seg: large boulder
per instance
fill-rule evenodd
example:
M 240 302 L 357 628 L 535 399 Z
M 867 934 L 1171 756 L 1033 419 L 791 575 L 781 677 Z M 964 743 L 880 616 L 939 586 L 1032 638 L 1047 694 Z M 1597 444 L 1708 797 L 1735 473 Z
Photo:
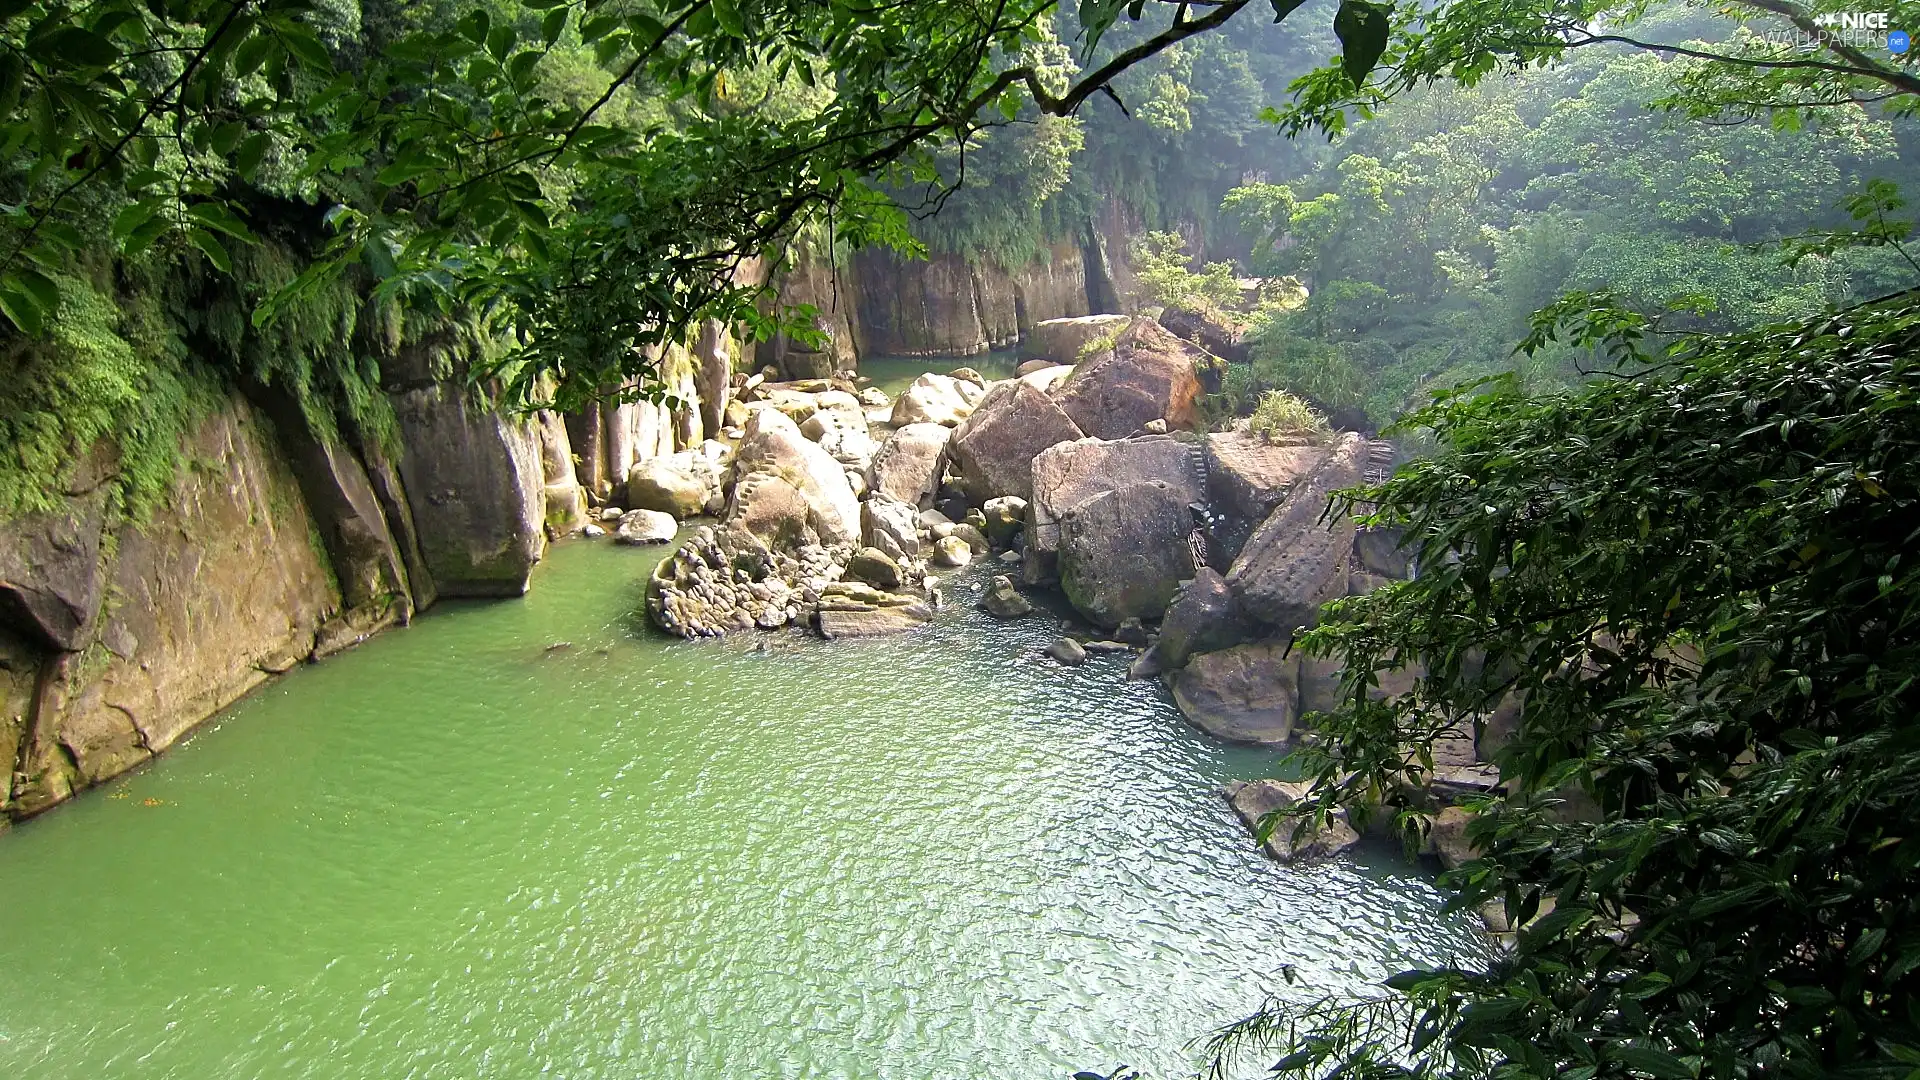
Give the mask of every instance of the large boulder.
M 1036 323 L 1029 328 L 1019 350 L 1020 357 L 1027 359 L 1041 359 L 1056 364 L 1070 365 L 1076 363 L 1089 345 L 1111 344 L 1133 322 L 1130 316 L 1118 314 L 1101 314 L 1080 317 L 1051 319 Z
M 474 407 L 464 382 L 446 381 L 417 386 L 392 395 L 403 452 L 399 465 L 424 561 L 441 596 L 519 596 L 526 591 L 532 568 L 544 552 L 544 475 L 538 443 L 527 423 L 492 409 Z
M 1042 390 L 1023 380 L 1011 380 L 995 384 L 968 418 L 956 429 L 947 450 L 959 473 L 961 486 L 973 503 L 1008 495 L 1030 500 L 1032 492 L 1032 464 L 1036 455 L 1049 446 L 1083 437 L 1083 432 L 1059 405 Z
M 922 602 L 887 606 L 856 604 L 822 607 L 818 614 L 818 629 L 821 635 L 830 640 L 882 636 L 920 628 L 932 620 L 932 610 Z
M 1111 628 L 1130 618 L 1157 619 L 1166 609 L 1180 582 L 1193 576 L 1195 569 L 1190 542 L 1192 526 L 1187 493 L 1160 480 L 1127 485 L 1092 497 L 1065 513 L 1061 521 L 1059 568 L 1062 589 L 1074 607 L 1096 625 Z
M 1285 498 L 1296 482 L 1327 457 L 1331 444 L 1305 441 L 1274 441 L 1242 429 L 1212 433 L 1206 437 L 1205 450 L 1210 503 L 1217 517 L 1209 529 L 1209 562 L 1224 572 L 1238 556 L 1249 536 Z
M 921 555 L 922 548 L 914 507 L 877 492 L 861 504 L 862 542 L 867 546 L 877 549 L 896 561 Z
M 1294 741 L 1299 714 L 1298 661 L 1281 641 L 1263 641 L 1192 656 L 1185 667 L 1171 677 L 1173 697 L 1182 714 L 1195 726 L 1220 739 L 1265 746 L 1284 746 Z
M 723 470 L 710 454 L 690 450 L 647 460 L 636 465 L 628 473 L 626 503 L 627 508 L 658 511 L 682 519 L 701 515 L 722 491 Z
M 1349 823 L 1346 810 L 1340 809 L 1333 812 L 1325 826 L 1317 826 L 1309 818 L 1298 821 L 1279 820 L 1262 847 L 1269 855 L 1283 863 L 1327 858 L 1340 854 L 1358 842 L 1359 836 Z M 1257 835 L 1263 823 L 1272 815 L 1306 801 L 1311 795 L 1310 784 L 1272 780 L 1248 781 L 1227 784 L 1224 794 L 1238 817 Z
M 1226 577 L 1242 612 L 1284 633 L 1316 622 L 1321 604 L 1346 593 L 1348 563 L 1355 525 L 1349 515 L 1323 519 L 1330 492 L 1358 484 L 1368 447 L 1362 437 L 1350 434 L 1341 437 L 1315 469 L 1295 483 L 1287 497 L 1252 534 Z
M 71 651 L 83 648 L 101 600 L 103 584 L 100 570 L 105 488 L 96 485 L 91 494 L 70 496 L 63 511 L 22 514 L 7 521 L 0 537 L 0 626 L 14 628 L 56 649 Z
M 953 429 L 937 423 L 914 423 L 898 428 L 874 455 L 867 474 L 870 491 L 884 494 L 901 502 L 917 506 L 929 503 L 939 485 L 945 450 Z
M 823 448 L 803 437 L 797 425 L 778 409 L 762 409 L 750 419 L 734 460 L 735 485 L 726 509 L 724 522 L 780 546 L 797 546 L 811 537 L 826 545 L 851 545 L 859 540 L 861 529 L 861 509 L 841 465 Z
M 1218 361 L 1196 346 L 1172 335 L 1149 318 L 1136 319 L 1111 348 L 1082 360 L 1056 395 L 1059 405 L 1085 434 L 1114 440 L 1139 432 L 1150 422 L 1163 419 L 1170 428 L 1198 430 L 1205 425 L 1200 403 L 1205 392 L 1201 375 L 1212 376 Z
M 1053 580 L 1061 530 L 1060 521 L 1066 512 L 1099 493 L 1146 481 L 1162 481 L 1174 489 L 1185 504 L 1205 501 L 1201 478 L 1202 466 L 1197 449 L 1164 435 L 1122 440 L 1082 439 L 1054 445 L 1040 452 L 1032 461 L 1032 498 L 1027 509 L 1024 552 L 1024 574 L 1031 585 Z
M 1164 617 L 1155 651 L 1166 668 L 1181 668 L 1193 655 L 1231 648 L 1255 636 L 1254 627 L 1241 616 L 1234 598 L 1223 577 L 1211 567 L 1200 567 L 1193 578 L 1182 584 Z
M 637 509 L 628 511 L 619 520 L 614 532 L 615 543 L 631 545 L 649 545 L 670 543 L 678 531 L 678 524 L 671 514 L 653 510 Z
M 878 448 L 870 434 L 863 407 L 853 395 L 835 390 L 815 395 L 819 408 L 800 424 L 801 434 L 817 443 L 843 465 L 865 470 Z
M 923 423 L 957 426 L 973 412 L 985 395 L 986 390 L 977 383 L 934 373 L 924 373 L 895 399 L 890 422 L 896 426 Z
M 1228 324 L 1213 314 L 1185 308 L 1169 307 L 1157 319 L 1169 332 L 1202 348 L 1213 355 L 1234 363 L 1247 363 L 1250 357 L 1244 329 Z

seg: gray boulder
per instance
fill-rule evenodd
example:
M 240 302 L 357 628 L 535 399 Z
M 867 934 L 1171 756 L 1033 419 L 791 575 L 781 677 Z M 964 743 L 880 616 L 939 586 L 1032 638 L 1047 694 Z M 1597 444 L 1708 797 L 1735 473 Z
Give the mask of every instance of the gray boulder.
M 991 586 L 985 593 L 980 602 L 981 607 L 996 618 L 1007 620 L 1022 618 L 1032 613 L 1033 605 L 1016 588 L 1010 578 L 1004 575 L 994 576 Z
M 645 509 L 629 510 L 621 517 L 614 533 L 615 543 L 631 545 L 647 545 L 668 543 L 674 539 L 678 529 L 678 523 L 671 514 Z
M 1045 650 L 1045 654 L 1064 666 L 1078 666 L 1084 664 L 1087 658 L 1087 650 L 1075 639 L 1063 636 L 1050 643 Z
M 964 567 L 971 562 L 972 550 L 966 540 L 956 535 L 948 535 L 935 541 L 932 560 L 936 565 L 952 568 Z
M 1299 716 L 1298 663 L 1282 642 L 1268 641 L 1236 646 L 1225 650 L 1195 655 L 1172 678 L 1173 698 L 1183 714 L 1193 725 L 1221 739 L 1265 746 L 1287 746 L 1296 736 L 1296 722 Z
M 64 511 L 24 514 L 7 521 L 0 537 L 0 625 L 21 631 L 47 645 L 65 651 L 75 651 L 88 644 L 89 632 L 103 594 L 100 559 L 105 489 L 97 486 L 92 494 L 68 498 Z
M 821 635 L 830 640 L 882 636 L 918 629 L 931 621 L 933 612 L 925 604 L 914 604 L 879 607 L 852 605 L 840 607 L 822 607 L 818 613 L 817 626 Z
M 846 568 L 846 576 L 855 580 L 865 582 L 883 589 L 897 588 L 902 582 L 901 570 L 897 562 L 882 550 L 872 547 L 863 547 L 854 553 Z
M 1014 536 L 1024 528 L 1028 505 L 1026 500 L 1012 496 L 1005 496 L 987 500 L 983 506 L 984 529 L 991 542 L 996 546 L 1005 547 L 1011 543 Z
M 1331 858 L 1347 850 L 1359 841 L 1359 834 L 1351 827 L 1345 809 L 1338 809 L 1331 814 L 1326 825 L 1318 826 L 1309 819 L 1295 821 L 1279 820 L 1262 847 L 1270 856 L 1283 863 Z M 1272 780 L 1248 781 L 1227 784 L 1224 794 L 1238 817 L 1256 835 L 1269 817 L 1305 801 L 1311 797 L 1310 785 Z
M 882 493 L 901 502 L 917 506 L 929 503 L 939 485 L 945 450 L 953 429 L 936 423 L 915 423 L 901 427 L 892 434 L 873 456 L 867 475 L 869 490 Z
M 658 511 L 682 519 L 701 515 L 721 489 L 722 471 L 708 454 L 690 450 L 649 459 L 637 464 L 629 471 L 626 484 L 628 508 Z
M 1085 434 L 1116 440 L 1139 432 L 1150 422 L 1163 419 L 1171 429 L 1199 430 L 1204 427 L 1202 373 L 1212 374 L 1218 361 L 1197 347 L 1170 334 L 1149 318 L 1136 319 L 1111 349 L 1081 360 L 1056 394 L 1057 403 Z
M 1355 538 L 1355 551 L 1363 568 L 1374 574 L 1393 579 L 1405 579 L 1411 576 L 1412 551 L 1402 547 L 1403 531 L 1397 528 L 1370 528 L 1359 530 Z
M 1346 594 L 1348 559 L 1352 546 L 1354 526 L 1351 517 L 1342 515 L 1329 522 L 1322 520 L 1331 491 L 1358 484 L 1368 445 L 1359 435 L 1344 435 L 1314 469 L 1295 483 L 1288 496 L 1253 533 L 1225 578 L 1243 614 L 1285 633 L 1316 622 L 1321 604 Z
M 876 494 L 861 504 L 862 540 L 866 546 L 877 549 L 896 561 L 920 556 L 922 548 L 915 512 L 911 506 L 881 494 Z
M 506 417 L 496 410 L 474 407 L 463 382 L 434 382 L 391 394 L 403 449 L 399 469 L 417 533 L 421 554 L 441 597 L 519 596 L 526 591 L 531 570 L 544 552 L 544 473 L 537 441 L 525 420 Z
M 1030 327 L 1020 346 L 1020 357 L 1047 361 L 1053 364 L 1074 365 L 1088 345 L 1113 341 L 1132 324 L 1132 317 L 1120 314 L 1102 314 L 1044 320 Z
M 997 383 L 954 434 L 948 449 L 968 498 L 975 503 L 1009 495 L 1031 500 L 1032 464 L 1036 455 L 1049 446 L 1083 437 L 1083 432 L 1046 393 L 1022 379 Z
M 1332 444 L 1304 441 L 1274 442 L 1243 429 L 1208 434 L 1205 446 L 1210 503 L 1218 518 L 1209 531 L 1211 563 L 1223 571 L 1229 568 L 1254 530 L 1284 501 L 1296 482 L 1326 459 Z
M 1166 609 L 1180 583 L 1196 572 L 1189 540 L 1192 528 L 1186 493 L 1160 481 L 1148 481 L 1101 493 L 1068 511 L 1062 519 L 1058 569 L 1062 588 L 1073 606 L 1096 625 L 1112 629 L 1128 618 L 1158 618 Z
M 736 482 L 726 510 L 725 523 L 780 546 L 797 547 L 811 537 L 830 547 L 854 543 L 861 535 L 861 508 L 839 463 L 823 448 L 805 438 L 793 421 L 777 409 L 762 409 L 750 419 L 734 462 Z
M 1232 593 L 1222 576 L 1210 567 L 1200 567 L 1192 579 L 1182 583 L 1163 619 L 1156 651 L 1167 668 L 1183 667 L 1193 655 L 1228 649 L 1255 637 L 1255 629 L 1240 615 Z
M 924 373 L 895 399 L 890 421 L 895 427 L 924 423 L 938 424 L 950 427 L 958 425 L 972 413 L 985 395 L 985 389 L 978 383 L 933 373 Z
M 1033 498 L 1027 508 L 1024 547 L 1026 580 L 1032 585 L 1053 581 L 1061 538 L 1060 520 L 1068 511 L 1100 493 L 1143 482 L 1161 481 L 1173 488 L 1183 505 L 1205 500 L 1198 450 L 1165 435 L 1121 440 L 1081 439 L 1048 447 L 1036 455 L 1031 465 Z M 1191 530 L 1191 517 L 1182 535 Z

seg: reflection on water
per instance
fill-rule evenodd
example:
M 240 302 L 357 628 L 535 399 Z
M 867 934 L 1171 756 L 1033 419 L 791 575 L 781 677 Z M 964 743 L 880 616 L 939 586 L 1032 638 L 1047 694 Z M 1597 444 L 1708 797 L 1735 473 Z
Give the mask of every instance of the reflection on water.
M 1041 619 L 1003 628 L 962 609 L 916 637 L 872 642 L 678 643 L 650 636 L 632 615 L 654 554 L 580 543 L 557 547 L 524 601 L 447 606 L 356 651 L 277 682 L 150 768 L 1 837 L 0 1075 L 20 1077 L 669 1078 L 759 1077 L 1038 1080 L 1121 1060 L 1180 1076 L 1186 1041 L 1275 993 L 1312 994 L 1363 986 L 1408 963 L 1478 947 L 1464 922 L 1438 917 L 1439 898 L 1420 873 L 1385 854 L 1290 870 L 1261 859 L 1214 791 L 1222 780 L 1268 770 L 1272 756 L 1222 747 L 1185 727 L 1156 686 L 1124 683 L 1118 657 L 1063 670 L 1033 657 L 1051 632 Z M 1294 988 L 1277 977 L 1284 963 L 1304 976 Z

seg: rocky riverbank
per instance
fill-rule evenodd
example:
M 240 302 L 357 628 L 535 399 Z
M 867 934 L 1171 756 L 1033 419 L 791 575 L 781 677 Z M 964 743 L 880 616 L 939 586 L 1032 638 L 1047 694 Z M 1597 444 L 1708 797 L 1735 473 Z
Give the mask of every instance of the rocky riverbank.
M 1062 597 L 1073 616 L 1036 662 L 1078 665 L 1090 651 L 1131 651 L 1130 678 L 1162 680 L 1183 715 L 1200 730 L 1237 743 L 1286 748 L 1312 736 L 1302 718 L 1336 703 L 1342 672 L 1291 648 L 1292 637 L 1328 600 L 1381 587 L 1413 572 L 1395 537 L 1322 515 L 1331 492 L 1381 477 L 1393 464 L 1393 446 L 1352 433 L 1277 440 L 1207 417 L 1204 399 L 1223 371 L 1222 361 L 1148 317 L 1107 315 L 1053 320 L 1031 328 L 1016 377 L 990 381 L 969 370 L 923 375 L 892 400 L 848 370 L 826 379 L 774 380 L 772 371 L 735 376 L 726 427 L 704 453 L 655 460 L 628 479 L 626 512 L 709 510 L 714 516 L 649 575 L 648 614 L 658 628 L 687 638 L 780 630 L 833 638 L 911 632 L 944 601 L 941 572 L 983 558 L 1001 570 L 975 602 L 1003 620 L 1045 615 L 1044 592 Z M 1423 799 L 1450 824 L 1435 830 L 1437 854 L 1450 863 L 1465 857 L 1453 801 L 1488 789 L 1498 779 L 1471 731 L 1461 731 L 1421 782 Z M 1316 834 L 1269 839 L 1266 850 L 1283 860 L 1334 855 L 1360 838 L 1342 819 Z M 1250 825 L 1301 797 L 1295 786 L 1261 781 L 1225 793 Z M 1383 691 L 1404 690 L 1419 672 L 1391 672 Z

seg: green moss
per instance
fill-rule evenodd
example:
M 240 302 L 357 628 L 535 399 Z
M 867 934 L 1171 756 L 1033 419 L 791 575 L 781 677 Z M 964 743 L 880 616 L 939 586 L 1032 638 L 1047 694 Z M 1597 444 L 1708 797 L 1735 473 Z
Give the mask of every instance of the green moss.
M 149 298 L 111 298 L 98 281 L 62 276 L 62 305 L 45 341 L 14 341 L 0 353 L 0 516 L 56 509 L 76 481 L 77 462 L 94 446 L 103 442 L 117 460 L 103 464 L 112 510 L 140 520 L 170 488 L 178 466 L 180 437 L 221 399 L 217 381 L 187 360 L 187 350 Z

